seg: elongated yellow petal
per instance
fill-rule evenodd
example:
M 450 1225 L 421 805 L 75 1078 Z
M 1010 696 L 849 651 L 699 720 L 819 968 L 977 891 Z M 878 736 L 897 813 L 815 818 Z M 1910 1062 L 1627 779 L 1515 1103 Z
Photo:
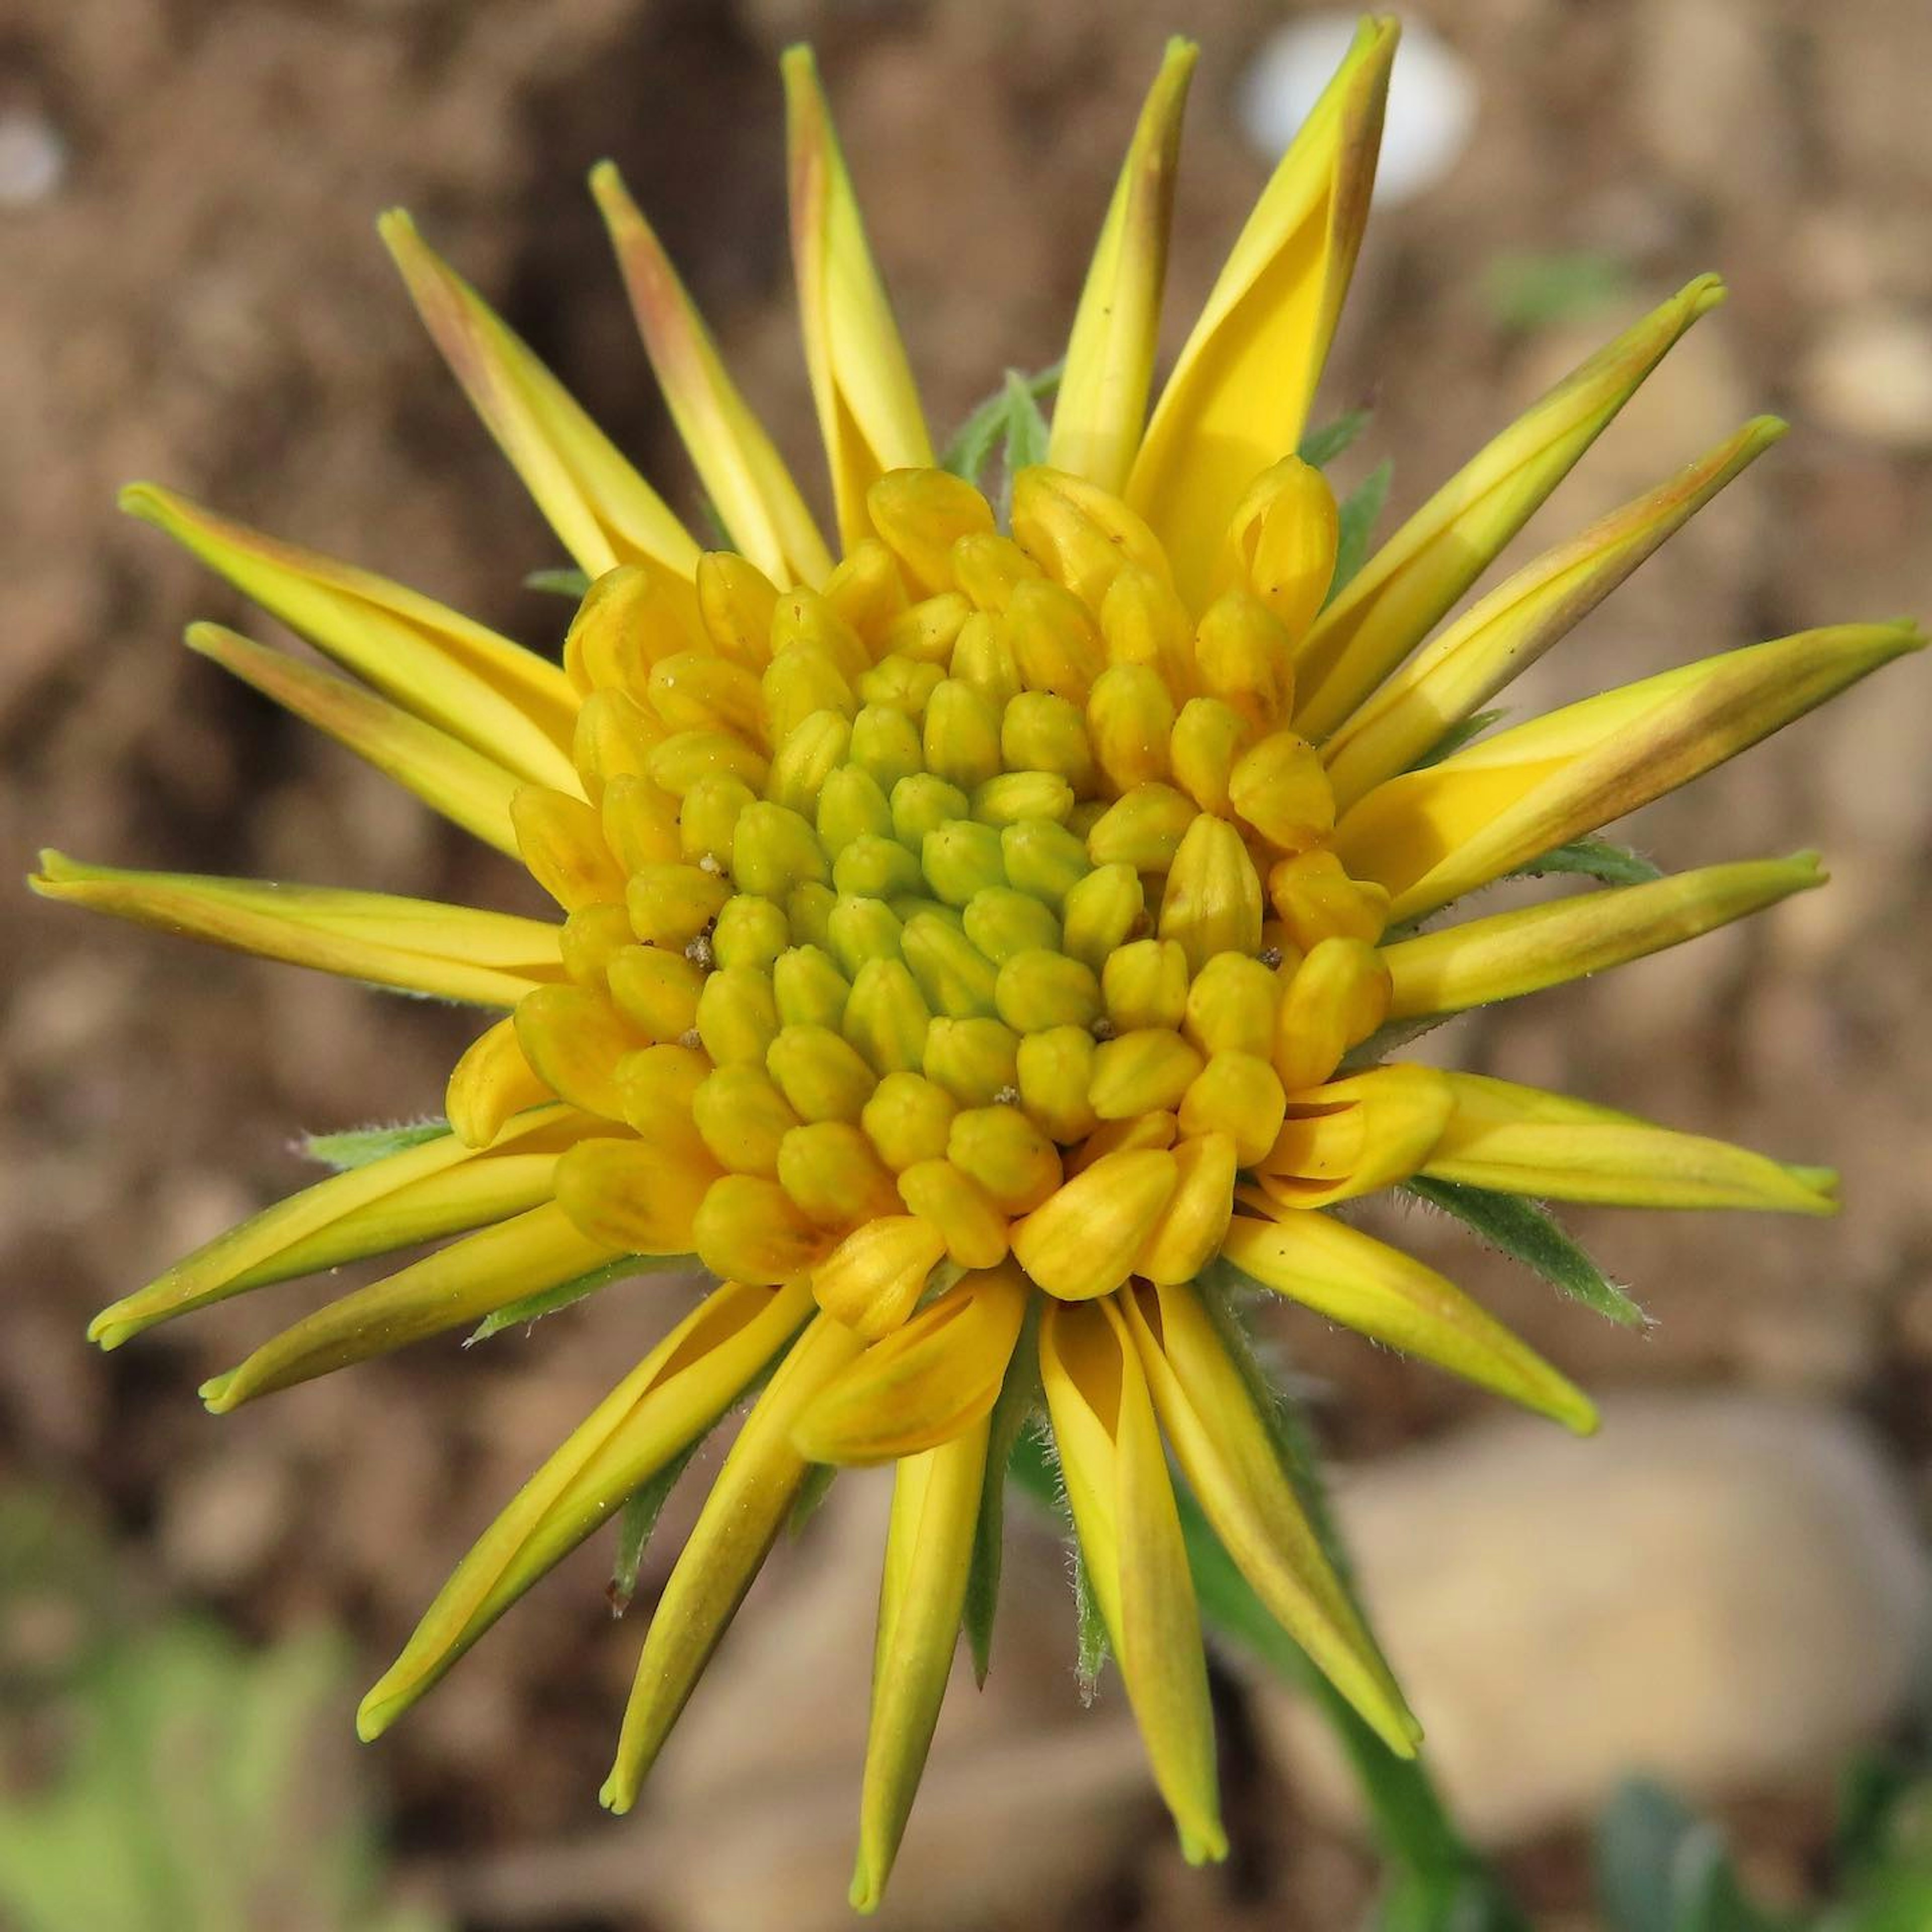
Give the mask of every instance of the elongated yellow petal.
M 1262 1286 L 1378 1341 L 1432 1363 L 1587 1434 L 1596 1427 L 1596 1412 L 1587 1397 L 1443 1276 L 1401 1252 L 1317 1211 L 1286 1210 L 1273 1221 L 1235 1216 L 1223 1245 L 1222 1258 Z
M 162 530 L 274 616 L 399 705 L 525 778 L 574 790 L 578 781 L 568 754 L 578 700 L 560 668 L 442 605 L 386 579 L 264 535 L 153 484 L 134 484 L 121 492 L 121 508 Z
M 1012 1228 L 1012 1252 L 1032 1280 L 1052 1296 L 1069 1300 L 1086 1300 L 1109 1293 L 1126 1280 L 1180 1180 L 1174 1157 L 1164 1151 L 1145 1148 L 1106 1154 L 1059 1188 L 1046 1203 Z M 1137 1106 L 1126 1112 L 1148 1111 Z
M 1394 988 L 1388 1017 L 1391 1022 L 1459 1011 L 1581 978 L 1680 943 L 1826 882 L 1815 854 L 1802 854 L 1788 859 L 1742 862 L 1706 868 L 1637 885 L 1586 892 L 1421 934 L 1381 949 Z
M 606 160 L 592 170 L 590 184 L 604 218 L 646 350 L 683 443 L 736 551 L 782 586 L 802 581 L 817 586 L 830 573 L 833 560 L 782 458 L 728 374 L 709 330 L 651 227 L 628 194 L 614 164 Z
M 1174 1499 L 1146 1379 L 1119 1311 L 1111 1300 L 1082 1306 L 1050 1301 L 1040 1322 L 1040 1366 L 1066 1487 L 1084 1560 L 1161 1793 L 1174 1819 L 1185 1856 L 1193 1863 L 1225 1857 L 1227 1844 L 1220 1817 L 1213 1729 L 1197 1608 Z
M 1337 826 L 1334 848 L 1350 874 L 1384 884 L 1392 893 L 1391 920 L 1404 920 L 1430 910 L 1569 840 L 1612 820 L 1720 764 L 1894 658 L 1924 646 L 1924 637 L 1909 623 L 1851 625 L 1809 632 L 1714 657 L 1588 699 L 1474 745 L 1437 764 L 1395 778 L 1369 793 Z
M 1165 542 L 1178 587 L 1193 608 L 1202 604 L 1236 505 L 1258 474 L 1294 449 L 1303 431 L 1354 264 L 1372 190 L 1388 80 L 1399 30 L 1393 20 L 1365 20 L 1345 61 L 1289 148 L 1240 236 L 1162 392 L 1127 482 L 1127 499 Z
M 417 1701 L 519 1597 L 607 1520 L 636 1489 L 670 1464 L 724 1414 L 810 1313 L 810 1293 L 802 1282 L 773 1290 L 726 1282 L 708 1296 L 624 1378 L 538 1469 L 468 1552 L 423 1616 L 399 1658 L 364 1697 L 356 1717 L 359 1736 L 373 1740 Z
M 100 1312 L 88 1326 L 88 1338 L 110 1351 L 150 1327 L 241 1292 L 247 1286 L 297 1271 L 280 1265 L 290 1252 L 336 1238 L 345 1229 L 388 1228 L 390 1204 L 478 1159 L 478 1151 L 445 1135 L 334 1175 L 283 1200 L 202 1246 L 145 1287 Z M 498 1150 L 524 1146 L 573 1122 L 590 1124 L 568 1108 L 554 1106 L 532 1111 L 508 1128 L 497 1144 Z M 377 1252 L 379 1244 L 373 1240 L 357 1252 Z
M 476 410 L 559 538 L 581 568 L 594 578 L 621 562 L 647 558 L 688 578 L 695 567 L 698 548 L 669 508 L 523 341 L 422 238 L 408 213 L 398 208 L 382 217 L 377 226 L 428 329 Z
M 1225 1549 L 1271 1612 L 1398 1756 L 1412 1756 L 1421 1732 L 1294 1493 L 1248 1390 L 1192 1286 L 1175 1285 L 1135 1291 L 1120 1302 L 1165 1435 Z
M 649 1265 L 582 1235 L 556 1204 L 548 1203 L 456 1241 L 393 1276 L 338 1298 L 256 1349 L 240 1366 L 205 1383 L 200 1393 L 211 1412 L 220 1414 L 256 1398 L 456 1327 L 467 1325 L 514 1301 L 576 1280 L 621 1259 L 641 1271 Z
M 1697 279 L 1571 373 L 1451 478 L 1378 550 L 1312 627 L 1298 661 L 1296 729 L 1318 742 L 1334 730 L 1451 608 L 1559 482 L 1690 324 L 1724 298 L 1722 281 L 1710 274 Z
M 1768 416 L 1754 419 L 1677 477 L 1608 515 L 1575 539 L 1534 560 L 1491 593 L 1375 692 L 1324 744 L 1322 754 L 1338 806 L 1343 808 L 1379 782 L 1408 768 L 1566 634 L 1694 514 L 1784 434 L 1786 424 Z
M 997 1399 L 1024 1315 L 1028 1288 L 1018 1268 L 1010 1265 L 968 1274 L 908 1322 L 872 1346 L 829 1384 L 801 1415 L 794 1432 L 794 1444 L 808 1460 L 821 1463 L 865 1464 L 914 1456 L 950 1441 L 988 1414 Z
M 792 242 L 806 356 L 830 470 L 842 546 L 848 550 L 872 532 L 865 501 L 872 484 L 888 470 L 932 466 L 932 446 L 902 342 L 868 248 L 854 190 L 808 48 L 788 49 L 782 63 L 788 100 Z
M 668 1579 L 648 1630 L 611 1770 L 599 1795 L 605 1808 L 620 1814 L 632 1808 L 646 1775 L 782 1526 L 808 1467 L 792 1444 L 792 1433 L 799 1414 L 830 1378 L 853 1359 L 863 1344 L 858 1335 L 821 1313 L 796 1342 L 750 1413 L 710 1489 L 706 1503 Z
M 880 1902 L 908 1818 L 942 1703 L 958 1635 L 986 1471 L 989 1424 L 983 1414 L 944 1444 L 899 1461 L 896 1472 L 875 1644 L 870 1720 L 861 1800 L 860 1843 L 850 1900 L 861 1912 L 874 1910 Z
M 466 1145 L 480 1150 L 496 1142 L 513 1115 L 554 1099 L 554 1092 L 530 1066 L 518 1039 L 513 1013 L 494 1023 L 466 1049 L 453 1069 L 446 1089 L 445 1109 L 454 1133 Z
M 1836 1212 L 1832 1177 L 1816 1169 L 1792 1168 L 1729 1143 L 1667 1129 L 1568 1097 L 1484 1076 L 1450 1072 L 1442 1076 L 1453 1096 L 1453 1112 L 1422 1172 L 1438 1178 L 1506 1192 L 1556 1199 L 1666 1208 L 1731 1208 L 1822 1215 Z
M 190 625 L 185 637 L 189 646 L 352 750 L 446 817 L 500 851 L 515 856 L 517 844 L 508 818 L 508 800 L 523 778 L 459 740 L 347 681 L 214 623 Z
M 1155 357 L 1183 110 L 1198 50 L 1192 43 L 1178 38 L 1169 41 L 1157 76 L 1143 106 L 1084 282 L 1054 406 L 1046 462 L 1116 492 L 1124 484 L 1141 441 Z
M 509 1006 L 538 985 L 562 976 L 556 927 L 519 916 L 388 895 L 91 866 L 47 850 L 29 884 L 35 892 L 213 944 L 430 997 L 486 1006 Z

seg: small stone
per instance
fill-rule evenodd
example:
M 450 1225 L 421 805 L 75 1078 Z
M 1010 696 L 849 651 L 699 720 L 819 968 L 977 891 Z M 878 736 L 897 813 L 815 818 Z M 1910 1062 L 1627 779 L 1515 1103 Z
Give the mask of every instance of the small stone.
M 1639 1766 L 1700 1802 L 1748 1789 L 1828 1779 L 1852 1747 L 1879 1732 L 1907 1702 L 1932 1604 L 1932 1580 L 1905 1493 L 1865 1432 L 1844 1414 L 1818 1405 L 1732 1394 L 1612 1400 L 1600 1438 L 1578 1442 L 1529 1419 L 1503 1417 L 1358 1473 L 1340 1488 L 1339 1505 L 1373 1619 L 1426 1731 L 1431 1763 L 1454 1810 L 1480 1841 L 1506 1844 L 1593 1814 L 1622 1778 Z M 1328 1732 L 1306 1702 L 1268 1685 L 1259 1694 L 1262 1721 L 1312 1805 L 1336 1816 L 1354 1812 L 1352 1786 Z
M 1376 201 L 1389 206 L 1413 200 L 1445 177 L 1468 145 L 1478 113 L 1478 92 L 1472 70 L 1462 57 L 1418 19 L 1406 20 L 1391 74 L 1374 193 Z M 1254 147 L 1272 163 L 1286 151 L 1348 49 L 1358 28 L 1358 16 L 1351 10 L 1308 15 L 1282 27 L 1263 43 L 1243 78 L 1236 109 L 1241 126 Z
M 1804 360 L 1799 379 L 1810 415 L 1832 428 L 1894 448 L 1913 450 L 1932 447 L 1932 320 L 1900 310 L 1879 310 L 1840 316 L 1832 322 Z

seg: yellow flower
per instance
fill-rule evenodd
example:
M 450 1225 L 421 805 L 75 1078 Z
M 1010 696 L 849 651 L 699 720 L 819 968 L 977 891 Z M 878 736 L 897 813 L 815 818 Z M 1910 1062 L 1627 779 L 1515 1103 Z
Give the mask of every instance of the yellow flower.
M 1150 398 L 1168 214 L 1191 48 L 1171 50 L 1136 130 L 1077 314 L 1045 463 L 1012 476 L 1007 527 L 973 484 L 933 467 L 929 436 L 808 55 L 786 57 L 794 230 L 807 356 L 837 509 L 836 551 L 740 392 L 656 239 L 608 164 L 592 177 L 656 371 L 734 548 L 706 553 L 526 349 L 397 214 L 382 231 L 439 346 L 590 584 L 556 663 L 400 586 L 262 536 L 148 485 L 125 500 L 341 665 L 343 676 L 206 625 L 190 644 L 335 737 L 532 874 L 560 909 L 550 921 L 356 892 L 127 872 L 46 856 L 39 890 L 222 944 L 496 1011 L 449 1080 L 446 1128 L 406 1136 L 214 1240 L 97 1318 L 102 1346 L 225 1297 L 354 1258 L 435 1243 L 426 1256 L 303 1319 L 202 1391 L 216 1412 L 410 1341 L 694 1261 L 716 1281 L 481 1537 L 361 1712 L 364 1736 L 385 1730 L 531 1584 L 758 1389 L 650 1624 L 604 1802 L 626 1809 L 815 1464 L 893 1464 L 854 1900 L 877 1902 L 904 1828 L 1004 1478 L 1008 1413 L 1044 1408 L 1092 1592 L 1188 1856 L 1222 1852 L 1202 1640 L 1169 1457 L 1254 1591 L 1394 1752 L 1412 1753 L 1418 1730 L 1280 1466 L 1217 1306 L 1228 1271 L 1586 1431 L 1588 1401 L 1436 1273 L 1322 1210 L 1401 1183 L 1572 1201 L 1831 1212 L 1832 1178 L 1545 1092 L 1384 1060 L 1390 1034 L 1640 957 L 1820 882 L 1811 857 L 1743 861 L 1418 931 L 1420 920 L 1700 774 L 1922 640 L 1902 624 L 1849 624 L 1731 651 L 1432 754 L 1779 433 L 1764 418 L 1432 632 L 1720 286 L 1701 278 L 1589 360 L 1441 488 L 1344 586 L 1335 585 L 1338 513 L 1322 474 L 1295 454 L 1361 234 L 1395 28 L 1371 20 L 1268 186 L 1160 395 Z

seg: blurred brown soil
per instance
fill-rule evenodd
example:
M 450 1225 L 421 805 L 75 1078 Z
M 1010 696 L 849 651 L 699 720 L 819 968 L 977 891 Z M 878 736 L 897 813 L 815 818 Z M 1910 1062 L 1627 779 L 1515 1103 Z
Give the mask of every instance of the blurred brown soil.
M 91 857 L 519 904 L 526 887 L 175 644 L 191 616 L 243 621 L 237 600 L 112 506 L 118 482 L 143 476 L 419 586 L 534 642 L 555 640 L 566 609 L 517 584 L 557 553 L 421 338 L 369 224 L 401 202 L 680 501 L 691 499 L 580 179 L 608 152 L 654 214 L 801 474 L 815 476 L 784 262 L 777 46 L 814 36 L 936 423 L 950 423 L 1010 364 L 1052 358 L 1137 96 L 1171 26 L 1203 39 L 1168 313 L 1188 317 L 1264 173 L 1233 124 L 1233 86 L 1269 14 L 1233 0 L 1129 5 L 634 0 L 360 0 L 329 8 L 193 0 L 22 0 L 1 36 L 0 110 L 38 116 L 64 146 L 65 176 L 44 200 L 0 209 L 0 440 L 8 622 L 0 639 L 0 849 L 16 874 L 43 842 Z M 1586 626 L 1527 694 L 1540 704 L 1804 625 L 1931 608 L 1932 452 L 1816 417 L 1804 376 L 1861 314 L 1932 314 L 1932 155 L 1918 92 L 1932 65 L 1932 15 L 1908 0 L 1474 1 L 1421 7 L 1474 65 L 1483 94 L 1475 143 L 1444 184 L 1374 226 L 1327 402 L 1376 401 L 1375 424 L 1344 475 L 1393 453 L 1399 515 L 1571 360 L 1694 272 L 1720 267 L 1734 287 L 1532 528 L 1543 542 L 1661 477 L 1760 407 L 1793 415 L 1798 432 Z M 14 901 L 7 922 L 0 1204 L 0 1472 L 98 1499 L 134 1591 L 156 1606 L 199 1602 L 261 1634 L 319 1617 L 346 1624 L 375 1666 L 492 1510 L 654 1330 L 650 1294 L 630 1293 L 469 1353 L 439 1344 L 211 1423 L 192 1394 L 315 1292 L 234 1304 L 106 1358 L 81 1344 L 87 1313 L 304 1175 L 292 1136 L 434 1110 L 464 1016 Z M 1844 1168 L 1851 1211 L 1835 1226 L 1580 1216 L 1580 1228 L 1660 1320 L 1648 1338 L 1607 1329 L 1434 1228 L 1415 1232 L 1533 1342 L 1590 1383 L 1752 1383 L 1828 1395 L 1869 1412 L 1922 1485 L 1932 1370 L 1928 840 L 1923 679 L 1862 692 L 1630 828 L 1672 866 L 1821 845 L 1836 882 L 1754 927 L 1439 1036 L 1462 1064 L 1576 1089 L 1631 1110 Z M 637 1641 L 608 1624 L 596 1550 L 580 1555 L 383 1748 L 404 1857 L 468 1858 L 586 1829 Z M 1337 1925 L 1360 1896 L 1358 1856 L 1294 1822 L 1292 1799 L 1257 1766 L 1234 1792 L 1244 1859 L 1208 1888 L 1148 1852 L 1053 1924 Z M 1439 1431 L 1478 1400 L 1444 1380 L 1294 1318 L 1282 1328 L 1336 1454 L 1358 1457 Z M 1483 298 L 1483 272 L 1502 254 L 1587 250 L 1627 266 L 1629 298 L 1548 328 L 1507 327 Z M 1520 1867 L 1552 1925 L 1583 1924 L 1576 1846 L 1547 1846 Z M 648 1925 L 644 1906 L 612 1899 L 574 1924 Z

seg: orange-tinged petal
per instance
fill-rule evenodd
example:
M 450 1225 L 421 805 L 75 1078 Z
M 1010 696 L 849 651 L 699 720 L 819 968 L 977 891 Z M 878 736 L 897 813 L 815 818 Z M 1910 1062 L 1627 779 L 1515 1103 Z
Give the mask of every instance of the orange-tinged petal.
M 932 466 L 932 448 L 902 340 L 868 246 L 853 188 L 808 48 L 794 46 L 782 62 L 788 108 L 792 239 L 806 358 L 831 476 L 840 538 L 847 550 L 872 533 L 865 500 L 872 484 L 888 470 Z
M 606 221 L 644 343 L 683 443 L 736 551 L 777 582 L 820 584 L 831 571 L 832 559 L 783 460 L 728 374 L 712 338 L 652 229 L 628 195 L 614 164 L 606 160 L 592 170 L 590 184 Z
M 568 552 L 593 579 L 620 563 L 648 558 L 688 578 L 697 563 L 698 546 L 668 508 L 522 340 L 422 238 L 406 212 L 392 209 L 377 224 L 424 323 L 478 414 Z
M 1046 461 L 1114 491 L 1122 488 L 1140 444 L 1155 357 L 1183 110 L 1198 51 L 1192 42 L 1170 40 L 1158 75 L 1145 101 L 1084 284 L 1054 404 Z

